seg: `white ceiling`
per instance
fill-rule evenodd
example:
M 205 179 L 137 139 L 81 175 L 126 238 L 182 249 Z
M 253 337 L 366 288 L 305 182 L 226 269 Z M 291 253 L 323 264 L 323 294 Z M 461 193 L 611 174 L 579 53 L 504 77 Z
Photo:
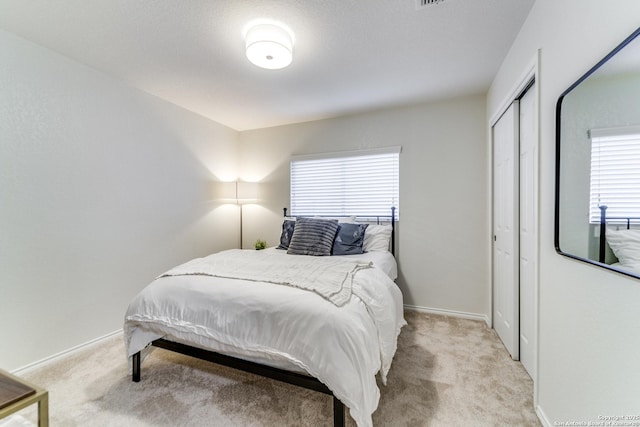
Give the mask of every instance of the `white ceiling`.
M 535 0 L 447 0 L 418 9 L 415 0 L 36 0 L 0 0 L 0 27 L 104 72 L 138 88 L 237 130 L 244 130 L 286 124 L 411 103 L 486 92 L 492 80 Z M 295 35 L 293 64 L 283 70 L 263 70 L 249 63 L 244 54 L 243 30 L 248 23 L 258 19 L 269 19 L 285 23 Z

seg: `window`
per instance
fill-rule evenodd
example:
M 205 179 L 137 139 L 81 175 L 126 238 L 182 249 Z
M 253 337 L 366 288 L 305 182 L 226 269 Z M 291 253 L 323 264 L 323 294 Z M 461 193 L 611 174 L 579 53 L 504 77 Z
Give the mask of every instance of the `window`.
M 292 158 L 290 167 L 291 187 L 291 215 L 347 216 L 352 215 L 373 217 L 378 216 L 391 216 L 391 206 L 396 206 L 396 219 L 399 215 L 399 154 L 402 147 L 392 147 L 383 149 L 296 156 Z
M 624 128 L 594 129 L 589 132 L 592 143 L 591 162 L 590 204 L 589 213 L 590 223 L 595 224 L 600 222 L 600 205 L 607 205 L 606 218 L 617 218 L 636 217 L 640 216 L 640 127 L 626 127 Z

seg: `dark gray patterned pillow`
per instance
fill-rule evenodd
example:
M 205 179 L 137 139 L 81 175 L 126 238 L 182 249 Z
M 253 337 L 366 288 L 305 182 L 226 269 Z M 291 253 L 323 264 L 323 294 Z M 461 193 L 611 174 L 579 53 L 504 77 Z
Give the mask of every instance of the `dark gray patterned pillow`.
M 338 227 L 338 221 L 313 218 L 298 218 L 295 227 L 287 253 L 289 254 L 302 255 L 325 256 L 331 255 L 333 243 Z
M 332 255 L 342 255 L 363 254 L 363 249 L 364 237 L 368 224 L 341 223 L 339 227 L 333 246 Z
M 285 249 L 285 250 L 289 248 L 290 242 L 294 232 L 296 221 L 292 220 L 284 220 L 282 226 L 282 231 L 280 239 L 280 243 L 277 249 Z

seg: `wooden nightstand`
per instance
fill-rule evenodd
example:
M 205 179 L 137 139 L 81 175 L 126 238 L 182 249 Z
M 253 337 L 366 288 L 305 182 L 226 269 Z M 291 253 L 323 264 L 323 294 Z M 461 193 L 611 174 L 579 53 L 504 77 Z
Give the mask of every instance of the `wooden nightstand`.
M 38 427 L 48 427 L 49 423 L 48 408 L 48 392 L 23 380 L 4 371 L 0 370 L 0 420 L 23 409 L 31 404 L 38 403 Z

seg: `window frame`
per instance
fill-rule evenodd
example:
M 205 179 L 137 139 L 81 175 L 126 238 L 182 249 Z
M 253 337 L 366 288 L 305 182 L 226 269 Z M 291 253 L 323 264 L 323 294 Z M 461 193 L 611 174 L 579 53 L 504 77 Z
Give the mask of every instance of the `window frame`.
M 395 220 L 399 220 L 399 177 L 401 145 L 383 148 L 298 155 L 292 156 L 290 162 L 290 201 L 291 215 L 296 216 L 318 215 L 323 216 L 356 216 L 374 219 L 391 216 L 391 207 L 395 207 Z M 359 205 L 355 194 L 362 190 L 364 194 L 376 195 L 385 189 L 378 200 L 368 198 Z M 372 176 L 371 167 L 375 164 L 380 165 L 377 176 Z M 376 178 L 381 184 L 377 187 L 371 188 L 371 178 Z M 322 196 L 322 188 L 331 192 L 330 201 L 328 195 Z M 316 194 L 321 194 L 314 203 L 313 199 Z M 304 168 L 310 173 L 305 177 Z M 384 201 L 384 197 L 390 198 L 388 203 Z

